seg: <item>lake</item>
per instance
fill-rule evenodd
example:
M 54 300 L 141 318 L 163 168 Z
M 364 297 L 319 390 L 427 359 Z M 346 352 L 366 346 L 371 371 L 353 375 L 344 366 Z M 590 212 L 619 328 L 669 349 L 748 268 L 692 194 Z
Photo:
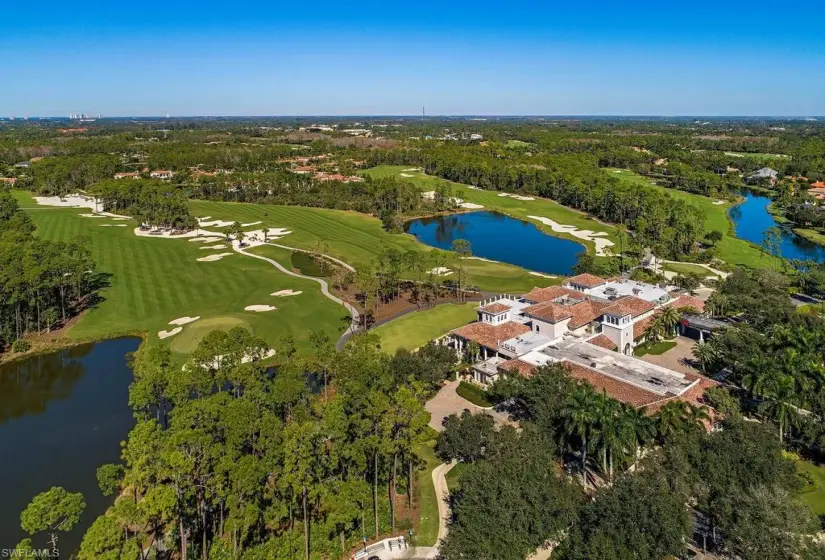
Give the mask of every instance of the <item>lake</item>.
M 125 440 L 134 423 L 131 409 L 128 405 L 128 388 L 133 375 L 125 356 L 139 347 L 140 338 L 122 338 L 91 344 L 86 344 L 58 352 L 0 365 L 0 447 L 5 455 L 0 469 L 0 549 L 11 549 L 26 535 L 20 528 L 20 514 L 35 495 L 54 486 L 63 486 L 67 491 L 83 493 L 87 505 L 80 523 L 72 532 L 59 534 L 60 558 L 66 558 L 78 548 L 85 530 L 113 501 L 113 497 L 104 497 L 97 486 L 96 470 L 101 464 L 120 461 L 120 442 Z M 34 541 L 35 547 L 46 547 L 45 538 Z
M 769 197 L 763 196 L 750 191 L 742 192 L 745 198 L 744 202 L 729 209 L 729 215 L 734 225 L 736 236 L 762 246 L 765 231 L 774 226 L 779 226 L 782 232 L 782 236 L 780 248 L 782 257 L 788 259 L 813 260 L 820 262 L 825 261 L 825 246 L 810 241 L 794 233 L 789 227 L 778 224 L 767 208 L 771 201 Z
M 570 275 L 579 257 L 586 249 L 582 244 L 545 234 L 535 224 L 516 219 L 499 213 L 484 211 L 430 217 L 413 220 L 405 224 L 405 230 L 427 245 L 449 250 L 456 239 L 465 239 L 470 242 L 473 255 L 519 266 L 532 271 L 558 275 Z

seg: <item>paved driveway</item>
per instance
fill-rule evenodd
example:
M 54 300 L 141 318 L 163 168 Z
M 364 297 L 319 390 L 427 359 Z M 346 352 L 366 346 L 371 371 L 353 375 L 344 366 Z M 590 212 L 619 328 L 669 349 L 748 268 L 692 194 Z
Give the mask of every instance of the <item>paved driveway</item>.
M 485 413 L 493 416 L 497 424 L 505 424 L 517 425 L 510 420 L 508 414 L 491 409 L 486 409 L 473 404 L 457 394 L 456 389 L 459 385 L 459 381 L 451 381 L 441 388 L 437 394 L 429 401 L 426 403 L 425 408 L 431 415 L 429 426 L 438 431 L 443 431 L 443 420 L 451 414 L 461 415 L 465 408 L 474 414 L 479 413 Z
M 697 341 L 690 338 L 680 336 L 676 338 L 676 346 L 668 351 L 660 355 L 646 354 L 639 359 L 679 372 L 686 373 L 699 374 L 699 371 L 687 364 L 692 360 L 692 350 Z

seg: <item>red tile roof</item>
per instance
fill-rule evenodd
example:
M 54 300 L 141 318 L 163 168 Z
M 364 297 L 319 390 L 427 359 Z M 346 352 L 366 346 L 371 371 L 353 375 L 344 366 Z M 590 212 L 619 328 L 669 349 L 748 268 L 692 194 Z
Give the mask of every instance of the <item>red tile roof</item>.
M 646 335 L 649 327 L 652 322 L 655 318 L 655 316 L 651 316 L 643 319 L 633 324 L 633 333 L 634 341 Z
M 524 308 L 522 313 L 534 318 L 551 323 L 557 323 L 566 319 L 572 318 L 573 314 L 568 307 L 550 302 L 544 302 Z
M 662 397 L 656 394 L 612 378 L 586 367 L 564 360 L 563 364 L 572 377 L 589 383 L 598 392 L 605 391 L 608 396 L 621 402 L 637 407 L 646 406 L 659 401 Z
M 530 327 L 519 323 L 508 322 L 496 326 L 483 322 L 475 322 L 453 330 L 452 333 L 468 340 L 474 341 L 479 344 L 488 348 L 495 349 L 498 343 L 531 331 Z
M 697 309 L 700 313 L 704 312 L 705 302 L 693 296 L 685 294 L 686 295 L 681 295 L 674 301 L 670 305 L 677 309 L 686 307 L 693 308 Z
M 568 278 L 567 283 L 574 284 L 584 286 L 589 288 L 597 287 L 607 282 L 603 279 L 594 275 L 586 273 L 578 275 Z
M 501 371 L 516 372 L 522 376 L 527 378 L 532 377 L 535 369 L 533 365 L 516 358 L 516 359 L 507 360 L 498 366 Z
M 573 316 L 567 327 L 574 330 L 590 323 L 596 320 L 603 315 L 606 304 L 589 300 L 587 300 L 568 307 Z
M 538 303 L 548 302 L 563 296 L 568 295 L 566 296 L 582 297 L 582 294 L 573 290 L 559 286 L 549 286 L 551 287 L 537 288 L 539 287 L 534 288 L 529 292 L 523 296 L 526 300 Z
M 654 309 L 656 307 L 653 303 L 631 295 L 627 295 L 619 298 L 615 301 L 625 307 L 630 309 L 633 313 L 633 317 L 641 315 Z
M 633 310 L 630 308 L 625 306 L 618 302 L 613 302 L 605 307 L 603 310 L 603 314 L 609 314 L 614 315 L 620 317 L 629 316 L 633 316 Z
M 497 314 L 506 312 L 511 308 L 501 303 L 495 302 L 482 307 L 477 308 L 481 311 L 493 314 Z
M 610 350 L 617 350 L 617 345 L 609 338 L 605 334 L 600 334 L 586 341 L 589 343 Z

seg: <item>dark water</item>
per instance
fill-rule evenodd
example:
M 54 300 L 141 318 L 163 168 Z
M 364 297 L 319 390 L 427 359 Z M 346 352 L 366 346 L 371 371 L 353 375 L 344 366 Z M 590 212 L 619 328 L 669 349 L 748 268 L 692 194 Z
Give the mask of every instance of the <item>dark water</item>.
M 745 198 L 743 203 L 733 207 L 728 211 L 738 237 L 759 245 L 763 243 L 765 231 L 772 227 L 779 226 L 782 231 L 782 237 L 780 247 L 782 257 L 786 259 L 814 260 L 820 262 L 825 261 L 825 246 L 814 243 L 796 234 L 789 228 L 778 224 L 767 209 L 772 199 L 747 191 L 742 193 Z
M 499 213 L 484 211 L 416 219 L 405 224 L 405 231 L 414 235 L 423 243 L 443 249 L 450 249 L 455 239 L 467 239 L 471 244 L 473 255 L 519 266 L 529 270 L 552 274 L 569 275 L 579 256 L 585 251 L 585 247 L 579 243 L 545 234 L 534 225 Z
M 135 423 L 128 402 L 128 387 L 132 379 L 132 372 L 126 360 L 127 353 L 135 351 L 141 341 L 137 338 L 122 338 L 78 347 L 0 366 L 0 449 L 3 453 L 0 474 L 0 550 L 12 548 L 26 535 L 20 528 L 19 515 L 35 495 L 54 486 L 63 486 L 67 491 L 83 493 L 87 505 L 79 525 L 69 533 L 59 533 L 60 558 L 67 558 L 78 547 L 86 528 L 113 502 L 112 497 L 104 497 L 97 486 L 96 470 L 102 463 L 119 462 L 121 443 Z M 46 547 L 45 539 L 41 536 L 34 541 L 35 547 Z

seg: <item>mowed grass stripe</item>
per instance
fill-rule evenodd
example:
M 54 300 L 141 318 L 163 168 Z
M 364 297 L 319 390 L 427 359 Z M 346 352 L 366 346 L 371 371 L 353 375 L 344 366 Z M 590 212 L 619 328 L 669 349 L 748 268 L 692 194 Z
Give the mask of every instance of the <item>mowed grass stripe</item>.
M 128 227 L 100 227 L 105 223 L 119 223 L 108 220 L 79 217 L 83 209 L 34 210 L 29 214 L 38 227 L 38 235 L 45 239 L 71 240 L 83 235 L 89 238 L 88 246 L 100 270 L 112 274 L 110 287 L 103 291 L 104 302 L 84 315 L 66 335 L 71 338 L 94 339 L 141 331 L 149 332 L 148 344 L 158 344 L 157 331 L 169 329 L 168 321 L 186 315 L 207 318 L 232 317 L 249 325 L 256 334 L 273 344 L 286 332 L 293 332 L 299 351 L 309 351 L 308 333 L 315 327 L 336 338 L 346 326 L 340 321 L 345 309 L 321 295 L 317 284 L 284 275 L 267 263 L 236 254 L 215 262 L 201 263 L 196 259 L 215 252 L 230 252 L 225 250 L 200 250 L 201 244 L 180 240 L 140 238 L 133 234 L 134 222 L 125 222 Z M 277 306 L 277 311 L 258 314 L 244 311 L 244 307 L 251 304 L 269 304 Z M 274 298 L 268 294 L 280 289 L 300 290 L 304 293 L 294 298 Z M 255 210 L 252 218 L 243 221 L 257 221 Z

